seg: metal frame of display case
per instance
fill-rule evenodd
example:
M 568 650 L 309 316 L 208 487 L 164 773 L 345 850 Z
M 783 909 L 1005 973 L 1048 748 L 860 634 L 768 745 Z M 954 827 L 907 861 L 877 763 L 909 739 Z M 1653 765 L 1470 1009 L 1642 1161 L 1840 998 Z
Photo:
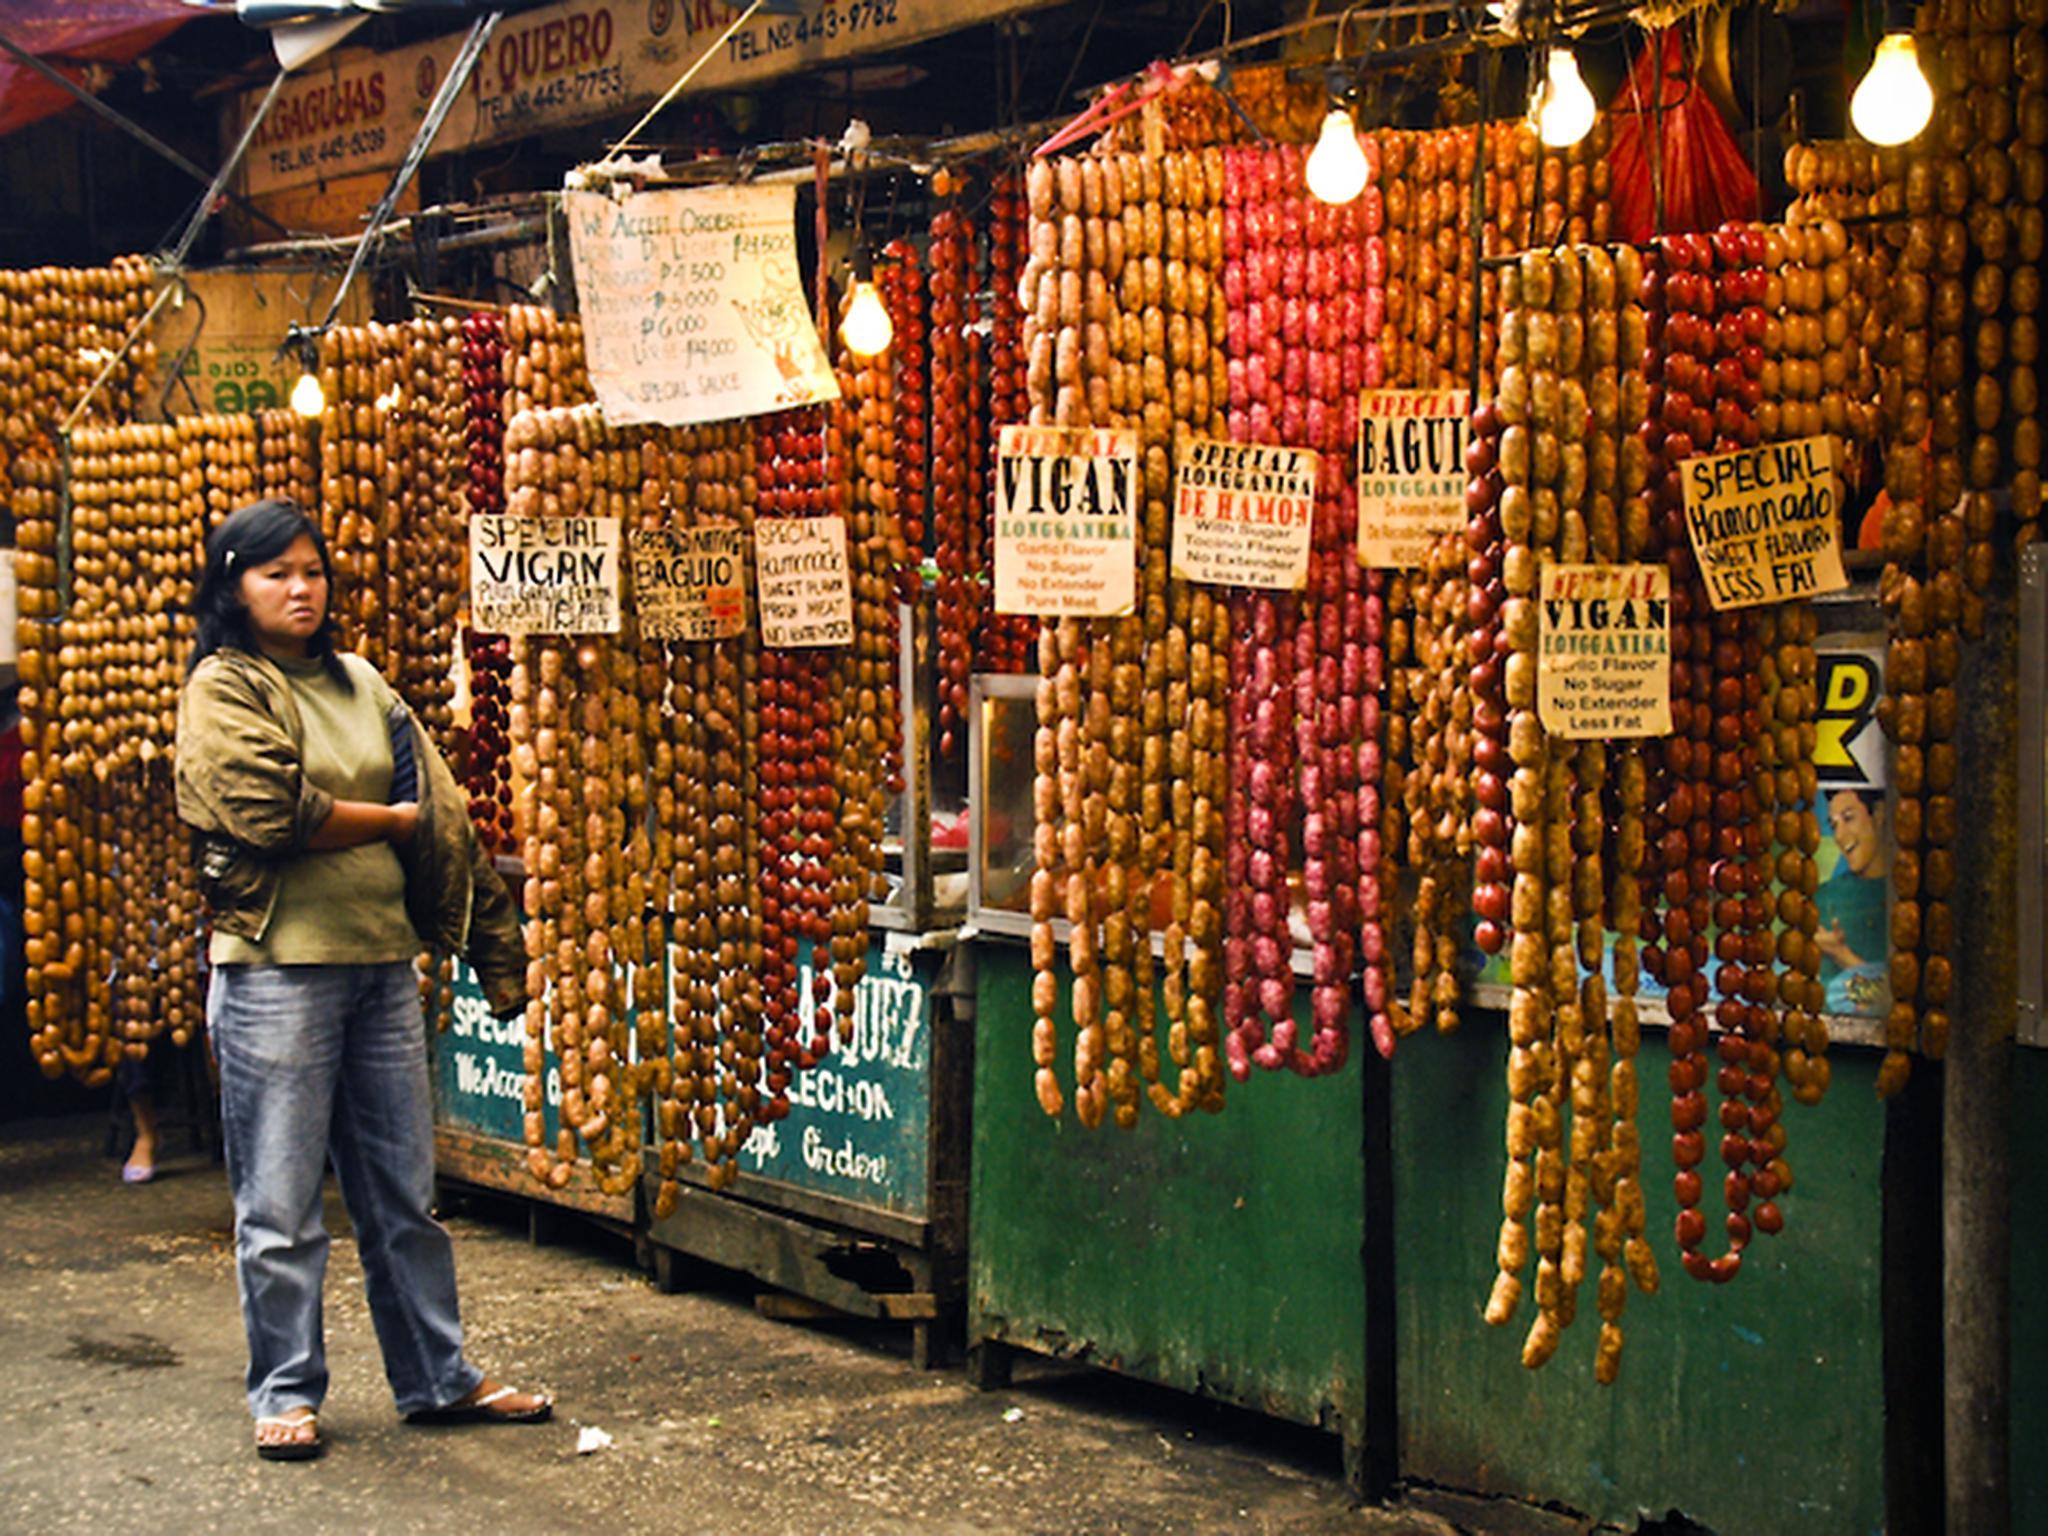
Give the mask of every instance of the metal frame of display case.
M 2048 711 L 2048 548 L 2032 543 L 2021 550 L 2019 563 L 2017 915 L 2016 948 L 2020 958 L 2016 1038 L 2021 1045 L 2048 1048 L 2048 933 Z

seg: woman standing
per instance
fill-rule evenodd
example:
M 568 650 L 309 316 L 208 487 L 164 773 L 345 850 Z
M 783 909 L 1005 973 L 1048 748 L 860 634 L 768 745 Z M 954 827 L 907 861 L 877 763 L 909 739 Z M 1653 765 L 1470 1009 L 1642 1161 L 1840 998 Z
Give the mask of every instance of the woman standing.
M 328 1240 L 321 1213 L 322 1163 L 331 1158 L 357 1238 L 371 1314 L 398 1409 L 414 1421 L 541 1422 L 552 1412 L 548 1398 L 499 1386 L 464 1359 L 451 1241 L 429 1212 L 433 1183 L 432 1113 L 415 961 L 426 925 L 468 953 L 501 1015 L 524 1005 L 523 957 L 513 905 L 458 811 L 435 792 L 453 781 L 374 667 L 335 648 L 331 561 L 318 529 L 288 500 L 265 500 L 234 511 L 206 539 L 193 666 L 179 703 L 177 809 L 190 828 L 213 921 L 209 1023 L 220 1067 L 226 1163 L 235 1204 L 239 1288 L 250 1353 L 247 1386 L 259 1457 L 308 1460 L 323 1451 L 316 1418 L 328 1384 L 322 1328 L 322 1287 Z

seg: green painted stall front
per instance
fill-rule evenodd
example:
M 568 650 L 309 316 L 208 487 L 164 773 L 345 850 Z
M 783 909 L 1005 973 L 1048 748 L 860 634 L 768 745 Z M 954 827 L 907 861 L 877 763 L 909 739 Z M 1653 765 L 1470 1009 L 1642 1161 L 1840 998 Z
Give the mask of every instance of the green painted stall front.
M 1505 1096 L 1498 1016 L 1475 1015 L 1460 1035 L 1409 1039 L 1392 1067 L 1400 1473 L 1406 1478 L 1566 1506 L 1631 1529 L 1640 1513 L 1677 1509 L 1726 1536 L 1858 1536 L 1884 1527 L 1879 1173 L 1884 1123 L 1869 1052 L 1837 1051 L 1833 1092 L 1818 1110 L 1792 1109 L 1790 1155 L 1798 1182 L 1783 1235 L 1762 1243 L 1733 1286 L 1704 1288 L 1676 1270 L 1667 1156 L 1654 1139 L 1664 1054 L 1660 1039 L 1646 1047 L 1643 1080 L 1651 1232 L 1667 1272 L 1660 1296 L 1631 1298 L 1621 1382 L 1603 1390 L 1591 1378 L 1597 1323 L 1590 1283 L 1558 1357 L 1536 1374 L 1518 1363 L 1524 1325 L 1494 1331 L 1481 1322 L 1498 1226 Z M 1146 1109 L 1134 1133 L 1045 1118 L 1032 1092 L 1029 956 L 1018 946 L 986 942 L 979 951 L 969 1336 L 1011 1341 L 1333 1429 L 1356 1423 L 1364 1399 L 1361 1117 L 1358 1066 L 1319 1083 L 1266 1074 L 1233 1089 L 1225 1113 L 1170 1122 Z
M 2015 1051 L 2012 1128 L 2012 1213 L 2013 1255 L 2011 1340 L 2013 1509 L 2015 1533 L 2048 1533 L 2048 1457 L 2040 1449 L 2048 1443 L 2048 1340 L 2048 1133 L 2048 1050 L 2022 1048 Z
M 1358 1067 L 1316 1084 L 1266 1079 L 1232 1089 L 1227 1112 L 1170 1121 L 1146 1107 L 1135 1130 L 1083 1129 L 1070 1112 L 1053 1121 L 1040 1110 L 1032 1087 L 1029 955 L 1019 945 L 990 942 L 979 948 L 970 1238 L 969 1337 L 1008 1341 L 1331 1430 L 1358 1423 L 1363 1397 L 1362 1187 Z
M 1638 1513 L 1676 1509 L 1725 1536 L 1857 1536 L 1885 1528 L 1879 1181 L 1885 1114 L 1874 1094 L 1874 1052 L 1835 1050 L 1830 1095 L 1818 1108 L 1788 1106 L 1789 1156 L 1796 1182 L 1781 1235 L 1756 1242 L 1738 1279 L 1720 1288 L 1691 1281 L 1676 1264 L 1668 1151 L 1657 1133 L 1666 1053 L 1659 1035 L 1645 1044 L 1641 1115 L 1651 1236 L 1663 1274 L 1659 1295 L 1629 1298 L 1621 1379 L 1610 1389 L 1596 1385 L 1591 1368 L 1599 1323 L 1590 1282 L 1580 1294 L 1579 1316 L 1550 1365 L 1534 1373 L 1519 1364 L 1531 1299 L 1507 1328 L 1487 1328 L 1479 1317 L 1493 1277 L 1506 1106 L 1499 1016 L 1473 1015 L 1460 1035 L 1407 1040 L 1393 1065 L 1399 1417 L 1403 1476 L 1463 1488 L 1553 1502 L 1632 1528 Z

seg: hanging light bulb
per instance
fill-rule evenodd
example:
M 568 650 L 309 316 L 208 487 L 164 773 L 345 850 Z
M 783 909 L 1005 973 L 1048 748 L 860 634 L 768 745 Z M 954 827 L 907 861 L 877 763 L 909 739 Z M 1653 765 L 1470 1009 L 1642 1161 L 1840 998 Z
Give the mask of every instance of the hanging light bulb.
M 1598 109 L 1580 74 L 1575 55 L 1569 47 L 1553 46 L 1548 51 L 1545 76 L 1535 92 L 1531 114 L 1543 143 L 1550 148 L 1566 148 L 1581 141 L 1592 128 Z
M 325 411 L 326 399 L 318 377 L 318 352 L 316 343 L 311 335 L 293 325 L 279 353 L 290 352 L 298 356 L 302 368 L 288 396 L 290 408 L 302 419 L 315 420 Z
M 840 330 L 841 340 L 852 354 L 859 357 L 872 357 L 886 350 L 893 340 L 893 323 L 873 279 L 873 256 L 864 241 L 856 244 L 852 260 L 854 280 Z
M 1325 81 L 1330 107 L 1324 119 L 1317 142 L 1305 165 L 1305 180 L 1310 193 L 1323 202 L 1334 205 L 1348 204 L 1362 193 L 1370 177 L 1370 166 L 1359 140 L 1356 123 L 1345 100 L 1355 84 L 1352 73 L 1334 59 L 1326 73 Z M 1341 52 L 1343 29 L 1340 22 L 1338 47 Z
M 1910 30 L 1889 31 L 1880 41 L 1873 62 L 1853 94 L 1849 113 L 1856 131 L 1869 142 L 1883 146 L 1898 146 L 1915 138 L 1927 125 L 1933 109 L 1933 93 L 1920 67 L 1915 40 Z
M 1356 126 L 1349 110 L 1341 105 L 1333 105 L 1324 119 L 1318 140 L 1306 163 L 1305 176 L 1307 186 L 1312 195 L 1326 203 L 1336 205 L 1348 204 L 1361 195 L 1369 179 L 1369 165 L 1359 141 Z

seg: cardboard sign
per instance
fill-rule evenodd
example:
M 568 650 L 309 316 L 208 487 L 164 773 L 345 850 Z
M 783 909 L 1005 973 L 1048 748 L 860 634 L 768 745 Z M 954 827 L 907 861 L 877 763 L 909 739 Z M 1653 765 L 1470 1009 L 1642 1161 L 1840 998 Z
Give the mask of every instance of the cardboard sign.
M 477 632 L 517 636 L 537 634 L 616 634 L 620 628 L 621 519 L 610 517 L 523 517 L 495 513 L 470 518 L 471 625 Z
M 1606 739 L 1667 736 L 1670 732 L 1670 574 L 1664 565 L 1596 566 L 1550 564 L 1541 569 L 1539 588 L 1538 706 L 1541 723 L 1553 736 L 1569 739 Z
M 752 416 L 838 398 L 838 388 L 803 291 L 794 225 L 794 185 L 647 191 L 617 201 L 601 193 L 565 192 L 589 373 L 604 416 L 613 423 L 680 426 Z
M 729 638 L 742 632 L 745 619 L 744 550 L 742 529 L 735 523 L 715 522 L 688 529 L 634 530 L 629 534 L 634 610 L 644 639 L 702 641 Z
M 1361 394 L 1357 540 L 1359 564 L 1369 567 L 1414 568 L 1422 565 L 1432 544 L 1443 534 L 1463 531 L 1466 523 L 1464 454 L 1469 433 L 1469 394 L 1458 390 L 1365 389 Z
M 1298 591 L 1306 585 L 1319 457 L 1311 450 L 1224 442 L 1198 437 L 1187 441 L 1176 466 L 1171 565 L 1175 578 L 1224 585 Z
M 563 0 L 506 15 L 429 150 L 438 155 L 621 116 L 650 104 L 701 57 L 687 95 L 719 94 L 871 52 L 900 50 L 925 39 L 1051 5 L 1054 0 L 802 0 L 800 15 L 757 13 L 728 35 L 728 27 L 746 7 L 728 0 Z M 293 72 L 260 130 L 241 174 L 245 192 L 262 192 L 396 167 L 424 119 L 428 104 L 460 50 L 464 34 L 459 31 L 389 51 L 339 50 Z M 233 142 L 266 93 L 258 86 L 231 100 L 223 140 Z
M 175 409 L 187 409 L 185 387 L 203 411 L 227 416 L 284 406 L 301 366 L 296 356 L 280 353 L 280 345 L 289 324 L 312 324 L 323 314 L 340 276 L 306 269 L 260 271 L 193 271 L 184 276 L 195 302 L 166 311 L 156 325 L 160 373 L 182 356 L 182 383 L 174 397 Z M 339 325 L 358 325 L 370 320 L 371 306 L 368 287 L 351 287 L 337 316 Z
M 1138 500 L 1137 433 L 1127 429 L 1052 428 L 1011 425 L 1000 428 L 994 563 L 995 610 L 1000 613 L 1056 617 L 1114 617 L 1132 612 L 1136 599 L 1136 539 Z
M 850 645 L 854 636 L 850 578 L 844 518 L 835 515 L 818 517 L 759 518 L 755 524 L 755 544 L 761 636 L 764 645 L 780 648 Z
M 1689 537 L 1715 610 L 1739 609 L 1837 591 L 1848 586 L 1840 546 L 1840 492 L 1834 469 L 1834 439 L 1822 436 L 1687 460 L 1682 466 L 1684 506 Z

